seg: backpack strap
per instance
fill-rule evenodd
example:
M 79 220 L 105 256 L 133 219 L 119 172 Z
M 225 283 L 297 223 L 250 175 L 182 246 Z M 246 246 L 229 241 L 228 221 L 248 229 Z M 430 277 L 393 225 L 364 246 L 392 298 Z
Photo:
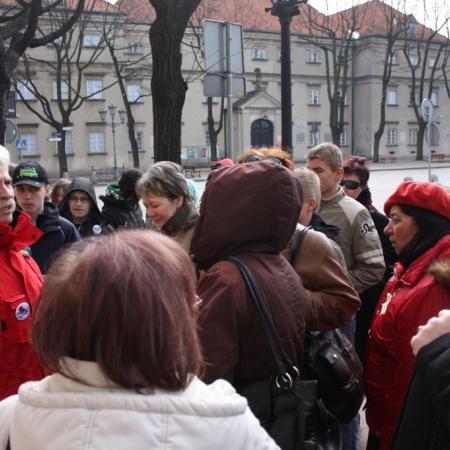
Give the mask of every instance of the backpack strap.
M 289 258 L 290 265 L 294 267 L 297 260 L 305 237 L 307 233 L 311 228 L 309 225 L 308 227 L 304 228 L 301 230 L 296 230 L 293 236 L 292 241 L 291 250 Z

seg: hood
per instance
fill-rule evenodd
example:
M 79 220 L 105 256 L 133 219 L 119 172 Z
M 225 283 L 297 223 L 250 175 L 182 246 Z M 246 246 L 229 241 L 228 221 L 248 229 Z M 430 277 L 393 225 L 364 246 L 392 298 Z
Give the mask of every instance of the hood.
M 99 215 L 101 215 L 99 208 L 98 208 L 94 185 L 89 178 L 79 177 L 74 178 L 64 196 L 64 197 L 59 206 L 59 208 L 61 215 L 67 218 L 67 215 L 70 214 L 68 204 L 68 199 L 71 193 L 75 191 L 81 191 L 85 193 L 89 196 L 93 203 L 93 207 L 91 211 L 95 211 Z
M 291 171 L 269 160 L 241 164 L 211 172 L 207 181 L 200 208 L 200 217 L 195 228 L 190 250 L 199 268 L 207 268 L 225 256 L 251 252 L 275 254 L 280 253 L 286 246 L 296 226 L 301 206 L 302 192 L 300 182 Z
M 429 265 L 428 272 L 435 277 L 436 280 L 443 285 L 446 289 L 450 291 L 450 259 L 438 259 Z

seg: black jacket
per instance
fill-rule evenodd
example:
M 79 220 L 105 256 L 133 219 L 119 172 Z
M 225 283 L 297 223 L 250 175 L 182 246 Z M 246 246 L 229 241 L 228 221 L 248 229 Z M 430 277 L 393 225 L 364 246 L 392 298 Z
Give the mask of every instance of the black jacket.
M 372 203 L 371 191 L 367 188 L 360 193 L 356 200 L 367 208 L 375 225 L 382 247 L 386 269 L 383 279 L 360 294 L 362 305 L 356 316 L 355 347 L 361 359 L 364 360 L 366 342 L 368 333 L 374 312 L 380 296 L 386 283 L 393 274 L 393 268 L 394 264 L 397 260 L 397 256 L 388 237 L 384 234 L 384 230 L 390 220 L 375 208 Z
M 321 216 L 317 213 L 313 213 L 309 226 L 310 226 L 316 231 L 321 232 L 327 236 L 330 240 L 336 241 L 340 231 L 339 227 L 326 223 Z
M 422 348 L 417 355 L 415 372 L 399 423 L 392 450 L 450 450 L 450 333 L 440 337 Z
M 102 209 L 102 213 L 108 223 L 115 229 L 122 228 L 132 229 L 139 228 L 144 228 L 145 225 L 141 208 L 138 203 L 131 204 L 125 200 L 116 199 L 106 195 L 100 197 L 104 204 Z
M 42 273 L 46 273 L 50 262 L 54 255 L 71 243 L 81 239 L 80 235 L 72 223 L 59 215 L 58 209 L 51 202 L 45 202 L 43 212 L 37 217 L 36 225 L 44 234 L 36 243 L 30 246 L 32 256 L 39 266 Z
M 69 210 L 68 200 L 72 192 L 79 191 L 86 193 L 91 200 L 91 208 L 87 219 L 81 224 L 75 224 L 82 238 L 98 235 L 106 234 L 113 231 L 113 227 L 109 225 L 98 208 L 94 184 L 87 178 L 79 177 L 73 179 L 64 197 L 59 206 L 60 212 L 61 215 L 73 223 L 74 222 Z
M 382 246 L 386 269 L 385 282 L 393 273 L 393 267 L 398 258 L 396 253 L 388 237 L 385 235 L 384 230 L 389 222 L 389 219 L 375 208 L 372 204 L 371 191 L 367 188 L 365 188 L 358 197 L 357 201 L 364 205 L 368 209 L 376 228 Z

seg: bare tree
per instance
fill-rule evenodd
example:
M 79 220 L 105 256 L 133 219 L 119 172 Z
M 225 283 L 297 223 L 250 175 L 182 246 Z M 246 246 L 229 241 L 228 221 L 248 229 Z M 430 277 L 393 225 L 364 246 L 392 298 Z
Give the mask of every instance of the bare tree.
M 0 143 L 4 144 L 5 132 L 6 102 L 7 93 L 10 89 L 12 77 L 21 57 L 28 48 L 36 48 L 47 44 L 62 36 L 74 26 L 84 8 L 84 0 L 78 0 L 75 8 L 60 27 L 50 31 L 45 27 L 41 26 L 43 20 L 47 18 L 49 14 L 58 9 L 66 9 L 66 0 L 58 0 L 44 4 L 42 0 L 33 0 L 27 1 L 17 0 L 13 5 L 2 5 L 0 20 Z
M 355 41 L 359 36 L 359 29 L 366 13 L 367 3 L 332 15 L 318 15 L 312 8 L 308 8 L 306 14 L 302 14 L 298 22 L 303 30 L 308 30 L 308 34 L 304 36 L 306 40 L 323 51 L 325 62 L 326 89 L 329 106 L 329 126 L 331 131 L 333 143 L 339 145 L 341 136 L 345 125 L 345 101 L 347 93 L 349 75 L 349 68 L 355 53 L 360 47 L 356 47 Z
M 154 155 L 155 161 L 166 159 L 181 163 L 181 129 L 182 113 L 187 87 L 187 83 L 183 78 L 181 70 L 182 62 L 181 45 L 188 22 L 201 0 L 149 0 L 156 13 L 156 18 L 151 26 L 149 35 L 152 50 L 153 66 L 152 80 L 151 84 L 154 122 Z
M 66 134 L 65 129 L 71 125 L 71 117 L 74 112 L 80 109 L 84 102 L 106 90 L 116 83 L 100 87 L 94 92 L 83 94 L 82 84 L 86 71 L 96 63 L 105 49 L 105 37 L 116 34 L 118 21 L 120 16 L 112 5 L 99 16 L 96 2 L 92 1 L 80 16 L 78 23 L 64 35 L 53 40 L 49 45 L 53 49 L 54 59 L 35 57 L 33 52 L 26 52 L 23 56 L 23 68 L 19 65 L 14 78 L 16 89 L 24 105 L 43 122 L 53 127 L 60 135 L 62 140 L 58 142 L 58 158 L 61 176 L 68 171 L 66 152 Z M 51 30 L 59 28 L 66 20 L 71 11 L 65 10 L 57 10 L 50 13 L 45 27 Z M 32 68 L 37 66 L 42 68 L 41 72 L 47 80 L 50 74 L 54 75 L 52 100 L 48 97 L 47 83 L 43 84 L 36 80 Z M 86 49 L 85 37 L 93 31 L 97 31 L 98 41 Z M 25 83 L 26 89 L 30 91 L 38 102 L 29 101 L 24 96 L 22 90 L 16 86 L 20 83 Z M 107 3 L 101 2 L 103 6 Z M 108 24 L 106 29 L 104 23 Z
M 421 114 L 421 103 L 424 98 L 432 98 L 439 72 L 438 68 L 442 66 L 442 63 L 445 59 L 445 51 L 448 47 L 449 43 L 447 39 L 439 33 L 448 24 L 450 17 L 443 15 L 441 10 L 438 14 L 436 11 L 433 29 L 431 29 L 419 24 L 412 15 L 408 16 L 407 28 L 404 37 L 403 51 L 411 76 L 410 105 L 413 109 L 418 126 L 417 133 L 417 141 L 416 160 L 423 160 L 424 153 L 423 150 L 424 139 L 427 123 L 426 119 Z M 426 5 L 425 0 L 423 0 L 424 10 Z
M 142 86 L 136 96 L 132 98 L 128 95 L 126 83 L 126 80 L 135 79 L 143 80 L 150 79 L 151 69 L 151 52 L 134 52 L 139 55 L 134 56 L 128 52 L 128 56 L 123 56 L 129 49 L 126 43 L 120 44 L 119 36 L 104 32 L 104 40 L 112 60 L 115 76 L 120 90 L 124 108 L 126 112 L 128 133 L 133 159 L 133 163 L 134 167 L 140 167 L 138 142 L 136 136 L 136 132 L 135 128 L 136 122 L 134 118 L 132 106 L 141 102 L 143 98 L 151 95 L 150 90 Z M 122 37 L 126 37 L 127 34 L 131 34 L 134 28 L 132 24 L 127 21 L 121 25 Z M 137 41 L 134 45 L 141 45 Z
M 384 56 L 382 60 L 382 77 L 380 103 L 380 117 L 378 126 L 374 134 L 374 140 L 373 161 L 378 163 L 379 159 L 380 142 L 384 133 L 386 122 L 386 104 L 388 87 L 391 80 L 392 71 L 394 62 L 401 50 L 399 49 L 397 44 L 400 37 L 404 34 L 407 23 L 407 17 L 398 10 L 399 2 L 396 9 L 390 4 L 380 2 L 376 5 L 382 10 L 383 21 L 382 25 L 386 34 L 380 36 L 381 42 L 380 48 L 384 51 Z

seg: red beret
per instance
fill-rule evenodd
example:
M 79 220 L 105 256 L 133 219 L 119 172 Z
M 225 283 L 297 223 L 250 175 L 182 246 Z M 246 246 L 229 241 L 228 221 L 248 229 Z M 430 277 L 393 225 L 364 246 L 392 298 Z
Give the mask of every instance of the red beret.
M 450 194 L 447 190 L 437 183 L 425 182 L 403 182 L 398 187 L 394 193 L 389 197 L 385 203 L 384 208 L 385 213 L 388 215 L 392 206 L 397 205 L 408 205 L 417 207 L 434 212 L 450 220 Z

